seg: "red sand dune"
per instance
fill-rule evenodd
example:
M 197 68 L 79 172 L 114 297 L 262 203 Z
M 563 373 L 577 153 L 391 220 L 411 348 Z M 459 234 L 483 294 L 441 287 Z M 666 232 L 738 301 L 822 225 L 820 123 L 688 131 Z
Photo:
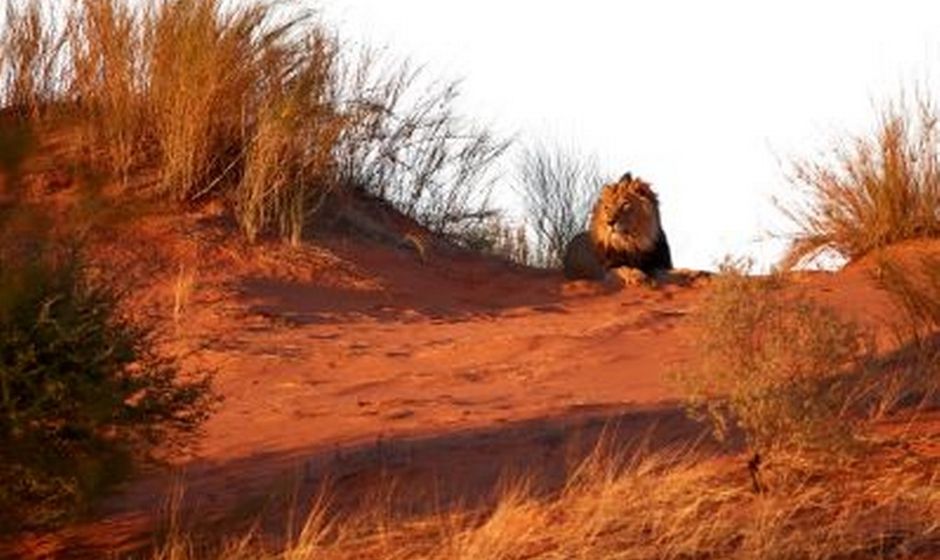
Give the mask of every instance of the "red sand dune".
M 425 263 L 407 250 L 337 239 L 295 250 L 275 244 L 251 247 L 232 241 L 217 218 L 188 218 L 185 223 L 156 217 L 119 235 L 122 244 L 108 250 L 140 283 L 135 311 L 157 317 L 170 333 L 173 349 L 186 354 L 185 365 L 214 368 L 216 389 L 225 399 L 187 455 L 173 459 L 180 472 L 148 471 L 122 488 L 102 506 L 94 521 L 26 543 L 21 550 L 54 551 L 78 557 L 147 543 L 174 478 L 181 478 L 186 494 L 184 514 L 205 523 L 234 512 L 258 511 L 266 497 L 289 488 L 315 489 L 328 480 L 341 502 L 393 478 L 408 489 L 414 508 L 453 499 L 471 502 L 486 496 L 502 473 L 534 471 L 548 483 L 559 480 L 606 425 L 623 441 L 656 445 L 699 438 L 704 428 L 684 417 L 665 376 L 690 356 L 685 320 L 702 296 L 702 285 L 616 288 L 563 280 L 559 274 L 526 270 L 491 259 L 457 253 L 431 254 Z M 864 321 L 876 323 L 891 315 L 887 297 L 874 286 L 868 265 L 856 265 L 837 274 L 806 273 L 798 280 L 823 300 Z M 176 323 L 172 318 L 175 284 L 180 274 L 194 278 L 192 292 Z M 939 252 L 937 245 L 918 245 L 907 252 Z

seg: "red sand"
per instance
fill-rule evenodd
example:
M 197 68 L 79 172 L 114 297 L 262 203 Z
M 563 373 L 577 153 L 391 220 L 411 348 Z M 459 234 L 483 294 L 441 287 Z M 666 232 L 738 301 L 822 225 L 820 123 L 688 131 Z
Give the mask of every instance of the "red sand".
M 129 263 L 141 286 L 135 310 L 162 320 L 176 351 L 186 352 L 185 365 L 214 368 L 216 389 L 225 399 L 187 455 L 174 459 L 187 496 L 185 511 L 192 520 L 207 521 L 239 509 L 256 510 L 269 494 L 294 486 L 314 487 L 329 479 L 335 488 L 366 488 L 387 476 L 406 481 L 415 504 L 430 496 L 468 500 L 486 493 L 506 469 L 536 470 L 558 478 L 611 421 L 622 439 L 660 444 L 698 437 L 703 429 L 683 416 L 665 376 L 690 355 L 683 322 L 701 298 L 702 286 L 629 287 L 620 290 L 584 282 L 565 283 L 559 274 L 526 270 L 472 255 L 431 254 L 426 263 L 407 250 L 340 240 L 295 250 L 278 245 L 250 247 L 233 242 L 217 219 L 192 219 L 184 223 L 159 218 L 133 227 L 134 240 L 113 248 L 116 260 Z M 35 550 L 83 557 L 147 543 L 174 475 L 157 471 L 144 473 L 108 499 L 92 521 L 24 544 Z M 825 301 L 865 321 L 876 323 L 891 314 L 886 295 L 874 287 L 868 266 L 854 266 L 837 274 L 802 274 L 800 281 Z M 178 322 L 173 322 L 174 285 L 181 271 L 194 274 L 194 286 Z M 935 245 L 910 250 L 940 253 Z

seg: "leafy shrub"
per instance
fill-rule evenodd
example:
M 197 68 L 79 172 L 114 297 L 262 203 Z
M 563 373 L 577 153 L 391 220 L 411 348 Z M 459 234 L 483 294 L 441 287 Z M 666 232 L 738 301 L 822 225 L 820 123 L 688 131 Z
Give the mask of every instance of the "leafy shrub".
M 696 361 L 691 369 L 675 375 L 694 407 L 712 418 L 719 436 L 727 436 L 735 426 L 741 428 L 753 448 L 762 450 L 781 447 L 800 449 L 840 447 L 851 442 L 853 420 L 844 413 L 849 391 L 844 374 L 851 370 L 860 371 L 870 350 L 870 336 L 857 325 L 841 318 L 833 311 L 800 292 L 778 274 L 758 278 L 747 275 L 748 266 L 727 262 L 712 284 L 696 317 Z
M 126 319 L 119 310 L 120 294 L 84 265 L 76 245 L 64 242 L 66 232 L 57 232 L 51 219 L 23 198 L 17 183 L 15 162 L 5 162 L 0 174 L 4 187 L 0 192 L 0 408 L 0 529 L 13 529 L 54 523 L 76 512 L 107 485 L 126 473 L 132 458 L 146 456 L 156 443 L 171 445 L 195 429 L 210 411 L 211 398 L 208 379 L 204 374 L 184 381 L 174 360 L 156 353 L 153 332 Z
M 794 181 L 808 196 L 810 202 L 805 205 L 795 205 L 784 209 L 800 230 L 784 261 L 785 266 L 795 266 L 826 249 L 831 249 L 851 260 L 893 243 L 913 238 L 940 237 L 940 154 L 938 142 L 938 115 L 929 103 L 921 103 L 919 112 L 913 117 L 903 108 L 891 108 L 884 113 L 874 137 L 858 137 L 848 144 L 834 149 L 832 159 L 820 162 L 804 161 L 795 164 Z

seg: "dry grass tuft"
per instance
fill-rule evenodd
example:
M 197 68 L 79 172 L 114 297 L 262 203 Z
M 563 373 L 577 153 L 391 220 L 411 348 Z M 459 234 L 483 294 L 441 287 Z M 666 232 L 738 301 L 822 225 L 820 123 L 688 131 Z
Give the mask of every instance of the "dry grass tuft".
M 338 59 L 337 45 L 328 37 L 318 33 L 309 37 L 303 47 L 292 52 L 281 51 L 279 58 L 266 62 L 266 72 L 273 74 L 276 81 L 287 85 L 263 98 L 254 134 L 248 141 L 243 179 L 235 193 L 237 215 L 247 236 L 253 240 L 266 224 L 275 223 L 280 234 L 294 243 L 299 242 L 308 214 L 317 210 L 331 190 L 337 187 L 337 169 L 333 154 L 349 118 L 339 113 L 335 88 Z
M 859 137 L 833 150 L 831 160 L 820 162 L 804 161 L 796 162 L 793 180 L 808 197 L 809 203 L 783 209 L 800 230 L 783 263 L 788 268 L 801 264 L 828 248 L 853 261 L 875 249 L 907 239 L 940 237 L 940 146 L 938 142 L 938 115 L 931 103 L 921 102 L 914 116 L 903 105 L 886 109 L 874 137 Z
M 144 96 L 143 70 L 139 55 L 143 46 L 140 17 L 125 4 L 116 0 L 84 0 L 75 3 L 72 11 L 68 13 L 68 24 L 65 36 L 68 41 L 72 74 L 68 97 L 75 99 L 80 105 L 83 117 L 80 121 L 85 143 L 98 148 L 95 158 L 101 160 L 107 170 L 118 174 L 122 181 L 126 183 L 129 173 L 146 159 L 147 131 L 148 126 Z
M 195 283 L 196 273 L 195 269 L 185 266 L 181 263 L 178 268 L 178 271 L 173 286 L 173 321 L 177 329 L 180 328 L 183 317 L 189 306 Z
M 264 77 L 261 66 L 267 48 L 275 48 L 281 36 L 265 27 L 271 12 L 264 5 L 257 5 L 224 11 L 220 0 L 162 0 L 143 23 L 147 51 L 141 53 L 147 69 L 148 103 L 160 151 L 161 189 L 170 196 L 181 201 L 197 200 L 213 191 L 245 143 L 246 116 L 256 111 L 257 101 L 254 90 Z

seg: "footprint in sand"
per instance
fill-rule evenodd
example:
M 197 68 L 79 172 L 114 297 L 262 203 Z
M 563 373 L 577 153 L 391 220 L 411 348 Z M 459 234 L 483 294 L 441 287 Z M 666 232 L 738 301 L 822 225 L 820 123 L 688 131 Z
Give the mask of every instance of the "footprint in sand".
M 481 382 L 485 380 L 485 375 L 477 370 L 471 370 L 460 372 L 455 374 L 456 377 L 462 380 L 472 383 L 477 383 Z
M 385 415 L 385 419 L 390 420 L 400 420 L 405 419 L 411 417 L 415 415 L 414 411 L 410 409 L 398 409 L 400 410 L 393 411 Z

